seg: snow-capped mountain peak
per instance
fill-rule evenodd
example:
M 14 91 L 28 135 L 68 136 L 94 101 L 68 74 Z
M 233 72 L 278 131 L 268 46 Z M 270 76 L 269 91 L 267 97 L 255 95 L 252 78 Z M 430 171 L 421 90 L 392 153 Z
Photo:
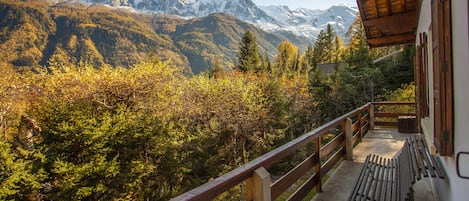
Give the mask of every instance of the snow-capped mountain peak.
M 103 3 L 115 6 L 128 6 L 141 11 L 154 13 L 178 15 L 187 18 L 199 18 L 207 16 L 214 13 L 226 13 L 247 22 L 254 24 L 267 31 L 283 33 L 288 32 L 298 36 L 311 39 L 315 39 L 319 32 L 327 26 L 327 24 L 331 24 L 339 35 L 344 36 L 349 27 L 355 19 L 357 15 L 358 9 L 344 4 L 333 6 L 326 10 L 314 10 L 303 8 L 293 10 L 286 6 L 258 6 L 251 0 L 80 0 L 89 3 Z
M 266 26 L 260 25 L 262 27 L 270 31 L 287 31 L 295 33 L 295 34 L 309 38 L 315 38 L 322 29 L 326 28 L 327 24 L 331 24 L 336 32 L 344 38 L 348 28 L 356 18 L 358 9 L 347 5 L 336 5 L 338 6 L 333 6 L 326 10 L 314 10 L 303 8 L 292 10 L 285 6 L 262 6 L 261 8 L 270 16 L 276 16 L 276 19 L 281 26 L 279 27 Z

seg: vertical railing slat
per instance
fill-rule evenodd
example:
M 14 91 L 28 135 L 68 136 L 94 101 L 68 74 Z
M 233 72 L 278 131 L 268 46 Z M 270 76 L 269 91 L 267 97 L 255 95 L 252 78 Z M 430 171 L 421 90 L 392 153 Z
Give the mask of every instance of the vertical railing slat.
M 314 153 L 316 154 L 318 163 L 317 162 L 316 169 L 316 174 L 320 175 L 321 171 L 321 159 L 320 155 L 321 143 L 321 137 L 319 137 L 315 139 L 314 146 Z M 316 187 L 317 192 L 321 192 L 322 190 L 322 185 L 321 178 L 319 178 L 319 181 L 317 186 Z

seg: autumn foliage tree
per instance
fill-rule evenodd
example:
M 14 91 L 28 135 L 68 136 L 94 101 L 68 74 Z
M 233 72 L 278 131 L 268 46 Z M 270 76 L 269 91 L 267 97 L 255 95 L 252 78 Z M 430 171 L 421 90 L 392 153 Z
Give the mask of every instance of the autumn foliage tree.
M 278 51 L 279 53 L 275 58 L 273 66 L 274 66 L 272 73 L 276 75 L 291 75 L 300 72 L 301 64 L 300 66 L 299 59 L 299 50 L 295 45 L 290 42 L 286 41 L 283 42 L 278 45 Z
M 387 51 L 370 50 L 364 42 L 355 47 L 343 48 L 339 37 L 335 36 L 332 27 L 322 32 L 323 39 L 310 46 L 303 54 L 290 42 L 282 42 L 278 48 L 279 54 L 274 56 L 272 65 L 269 55 L 260 56 L 254 35 L 247 31 L 240 44 L 236 71 L 225 71 L 222 64 L 214 61 L 214 75 L 203 74 L 186 77 L 182 69 L 175 67 L 168 62 L 143 62 L 128 68 L 104 66 L 95 66 L 85 62 L 78 66 L 60 65 L 34 69 L 34 73 L 19 73 L 8 64 L 0 63 L 0 112 L 0 200 L 7 200 L 166 200 L 211 180 L 307 132 L 328 120 L 349 111 L 379 94 L 378 88 L 388 81 L 382 78 L 382 72 L 393 72 L 408 65 L 410 49 L 396 59 L 399 65 L 386 71 L 374 67 L 371 61 Z M 343 57 L 349 65 L 328 75 L 322 74 L 316 65 L 321 63 L 342 61 Z M 235 188 L 223 196 L 236 200 L 243 200 L 245 193 Z M 278 167 L 274 167 L 272 171 L 286 171 L 287 165 L 299 162 L 294 156 Z M 405 84 L 404 90 L 395 93 L 407 94 L 412 88 Z M 381 97 L 395 97 L 389 90 L 385 91 L 391 95 Z M 357 32 L 355 40 L 362 33 Z

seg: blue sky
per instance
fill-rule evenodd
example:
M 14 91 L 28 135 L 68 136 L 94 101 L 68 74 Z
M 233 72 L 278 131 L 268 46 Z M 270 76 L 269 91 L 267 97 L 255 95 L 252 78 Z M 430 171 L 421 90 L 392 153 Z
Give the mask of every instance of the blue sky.
M 328 8 L 332 5 L 343 4 L 345 3 L 349 5 L 356 6 L 356 0 L 252 0 L 258 5 L 286 5 L 292 9 L 299 8 L 320 9 L 324 9 Z

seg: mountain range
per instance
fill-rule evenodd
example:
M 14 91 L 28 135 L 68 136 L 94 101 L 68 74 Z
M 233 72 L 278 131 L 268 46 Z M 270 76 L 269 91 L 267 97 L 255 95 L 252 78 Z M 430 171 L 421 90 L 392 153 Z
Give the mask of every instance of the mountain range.
M 89 3 L 102 3 L 117 7 L 128 7 L 143 12 L 176 15 L 187 18 L 198 18 L 205 17 L 214 13 L 226 13 L 244 21 L 251 23 L 269 32 L 284 34 L 287 38 L 291 35 L 308 39 L 313 41 L 322 29 L 326 28 L 327 24 L 331 24 L 336 32 L 343 38 L 347 39 L 346 34 L 350 26 L 357 17 L 358 8 L 345 5 L 337 5 L 325 10 L 314 10 L 303 8 L 293 10 L 286 6 L 258 6 L 250 0 L 80 0 Z
M 281 36 L 267 32 L 253 25 L 223 13 L 216 13 L 202 18 L 184 19 L 176 16 L 164 15 L 151 15 L 131 12 L 102 5 L 89 5 L 78 3 L 67 3 L 51 4 L 38 0 L 0 0 L 0 63 L 0 67 L 11 66 L 19 70 L 28 70 L 32 67 L 45 66 L 64 66 L 82 63 L 88 63 L 97 66 L 106 65 L 127 67 L 148 60 L 158 59 L 171 62 L 182 69 L 188 74 L 204 72 L 217 62 L 227 69 L 233 69 L 240 41 L 244 33 L 249 30 L 255 34 L 262 53 L 274 56 L 279 43 L 287 39 Z
M 317 11 L 302 9 L 292 11 L 285 7 L 258 7 L 250 0 L 91 0 L 73 1 L 51 0 L 0 0 L 0 66 L 4 64 L 20 69 L 28 68 L 36 66 L 67 65 L 83 62 L 95 65 L 129 66 L 153 58 L 169 60 L 189 74 L 204 72 L 216 62 L 229 69 L 234 67 L 239 42 L 246 31 L 250 30 L 255 34 L 262 53 L 272 57 L 276 55 L 278 43 L 288 39 L 301 48 L 313 43 L 312 37 L 325 23 L 334 21 L 333 26 L 347 26 L 341 24 L 348 22 L 344 17 L 332 13 L 353 13 L 353 9 L 343 6 L 333 7 L 326 11 Z M 323 13 L 329 13 L 330 17 L 313 17 L 318 15 L 327 16 Z M 286 25 L 297 26 L 297 30 Z M 275 19 L 270 15 L 277 15 Z M 312 24 L 308 28 L 305 24 Z

